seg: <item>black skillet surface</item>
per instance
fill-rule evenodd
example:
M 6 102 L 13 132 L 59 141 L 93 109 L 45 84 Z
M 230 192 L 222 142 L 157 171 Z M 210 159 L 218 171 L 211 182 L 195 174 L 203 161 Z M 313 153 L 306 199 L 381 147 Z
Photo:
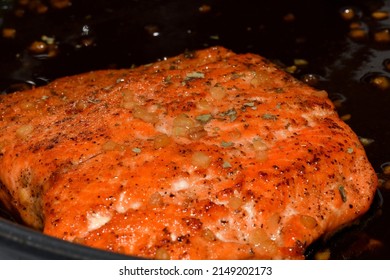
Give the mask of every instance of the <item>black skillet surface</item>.
M 390 19 L 386 17 L 380 19 L 372 12 L 379 11 L 390 12 L 390 1 L 368 0 L 294 0 L 255 1 L 243 0 L 128 0 L 78 0 L 68 1 L 22 0 L 18 1 L 0 0 L 0 28 L 4 31 L 0 41 L 0 91 L 4 94 L 20 89 L 42 85 L 56 78 L 97 69 L 126 68 L 151 62 L 181 53 L 187 50 L 194 50 L 216 45 L 221 45 L 239 53 L 251 52 L 260 54 L 279 64 L 294 75 L 320 89 L 326 89 L 337 105 L 339 113 L 360 137 L 375 141 L 365 147 L 369 158 L 380 177 L 381 187 L 371 210 L 359 222 L 324 242 L 318 242 L 308 249 L 307 258 L 315 258 L 317 252 L 330 250 L 332 259 L 390 259 L 390 223 L 390 181 L 385 168 L 390 159 L 390 87 L 375 85 L 375 77 L 390 79 L 390 37 Z M 89 258 L 106 259 L 123 257 L 67 243 L 52 238 L 0 218 L 0 258 L 40 258 L 70 259 Z M 61 3 L 72 2 L 70 6 L 55 9 L 53 2 Z M 33 42 L 40 42 L 35 49 L 30 48 Z M 3 210 L 0 215 L 10 219 Z M 382 33 L 382 40 L 377 38 Z

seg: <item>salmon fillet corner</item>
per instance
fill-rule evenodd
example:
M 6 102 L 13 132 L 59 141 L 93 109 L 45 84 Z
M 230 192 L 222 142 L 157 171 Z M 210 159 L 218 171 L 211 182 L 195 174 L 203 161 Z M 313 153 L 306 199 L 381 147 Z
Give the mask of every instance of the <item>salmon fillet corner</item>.
M 56 80 L 45 86 L 26 91 L 0 96 L 0 198 L 4 205 L 18 214 L 26 224 L 58 238 L 114 252 L 155 259 L 302 259 L 307 246 L 317 239 L 331 233 L 356 219 L 368 210 L 377 187 L 377 177 L 358 138 L 338 116 L 326 92 L 314 89 L 292 77 L 262 57 L 254 54 L 236 54 L 221 47 L 212 48 L 188 53 L 133 69 L 97 71 Z

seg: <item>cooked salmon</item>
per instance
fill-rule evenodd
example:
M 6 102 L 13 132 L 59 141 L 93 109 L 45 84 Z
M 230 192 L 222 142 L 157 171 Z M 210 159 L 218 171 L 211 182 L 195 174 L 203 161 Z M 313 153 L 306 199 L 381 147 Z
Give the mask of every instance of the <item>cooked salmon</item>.
M 0 96 L 0 198 L 6 206 L 16 212 L 27 225 L 41 230 L 46 234 L 65 240 L 119 253 L 154 259 L 302 259 L 306 248 L 314 241 L 331 233 L 355 220 L 368 210 L 373 199 L 377 184 L 377 177 L 357 136 L 338 116 L 325 91 L 315 89 L 295 79 L 263 57 L 252 54 L 236 54 L 221 47 L 211 47 L 129 70 L 104 70 L 58 79 L 45 86 Z

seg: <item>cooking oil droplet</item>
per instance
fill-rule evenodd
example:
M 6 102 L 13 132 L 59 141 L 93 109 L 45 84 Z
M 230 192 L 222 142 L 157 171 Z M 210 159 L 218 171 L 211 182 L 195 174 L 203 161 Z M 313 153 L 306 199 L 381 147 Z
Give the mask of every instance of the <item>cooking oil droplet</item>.
M 382 164 L 380 165 L 382 166 L 380 166 L 382 170 L 385 175 L 390 175 L 390 162 L 386 162 Z
M 370 72 L 363 76 L 361 80 L 363 82 L 371 85 L 381 90 L 389 90 L 390 88 L 390 77 L 378 72 Z
M 320 76 L 315 74 L 309 74 L 311 73 L 307 74 L 306 74 L 301 77 L 301 80 L 305 83 L 311 86 L 315 86 L 316 85 L 320 82 L 321 78 Z
M 153 37 L 157 37 L 161 35 L 161 33 L 160 29 L 157 25 L 153 24 L 149 24 L 145 26 L 144 29 L 149 35 Z
M 346 7 L 344 7 L 339 10 L 339 11 L 341 18 L 347 21 L 354 20 L 352 19 L 360 18 L 362 14 L 360 10 L 356 7 L 350 6 Z

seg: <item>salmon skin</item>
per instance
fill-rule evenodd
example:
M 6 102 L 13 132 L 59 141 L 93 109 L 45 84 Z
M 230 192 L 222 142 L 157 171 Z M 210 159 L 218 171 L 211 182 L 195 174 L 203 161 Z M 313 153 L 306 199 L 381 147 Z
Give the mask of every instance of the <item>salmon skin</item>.
M 350 223 L 366 212 L 372 202 L 377 185 L 377 178 L 356 135 L 338 116 L 325 91 L 317 90 L 295 79 L 261 56 L 250 54 L 236 54 L 221 47 L 211 47 L 133 69 L 97 71 L 56 80 L 45 86 L 0 97 L 1 122 L 0 127 L 0 198 L 7 207 L 18 213 L 26 224 L 61 239 L 119 253 L 154 259 L 302 259 L 306 248 L 314 241 Z

